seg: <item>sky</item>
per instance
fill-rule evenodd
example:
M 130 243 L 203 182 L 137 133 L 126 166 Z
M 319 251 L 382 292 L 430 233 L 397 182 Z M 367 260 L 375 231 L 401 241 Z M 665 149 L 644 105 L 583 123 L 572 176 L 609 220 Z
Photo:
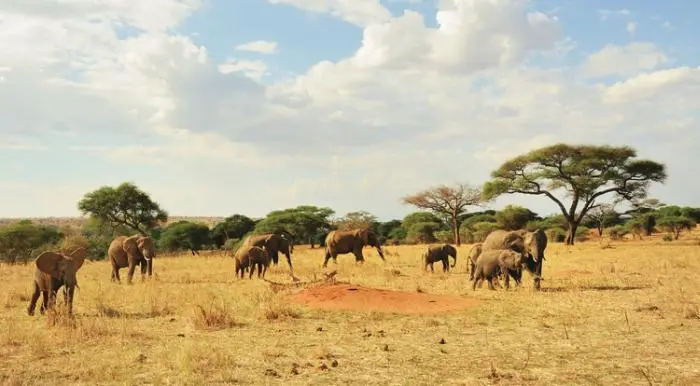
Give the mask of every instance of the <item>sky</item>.
M 400 218 L 416 209 L 401 203 L 401 197 L 440 184 L 464 183 L 479 187 L 504 160 L 553 143 L 630 145 L 640 156 L 667 164 L 668 182 L 651 186 L 650 195 L 667 203 L 697 206 L 700 195 L 699 163 L 700 49 L 692 38 L 700 35 L 700 25 L 693 27 L 690 19 L 700 11 L 700 2 L 672 1 L 364 0 L 63 0 L 4 0 L 0 2 L 0 195 L 0 217 L 78 216 L 77 203 L 85 194 L 102 186 L 134 182 L 173 216 L 225 216 L 237 213 L 260 218 L 270 211 L 302 205 L 330 206 L 338 215 L 365 209 L 382 220 Z M 507 204 L 524 205 L 543 215 L 557 212 L 548 198 L 505 195 L 488 205 L 496 210 Z

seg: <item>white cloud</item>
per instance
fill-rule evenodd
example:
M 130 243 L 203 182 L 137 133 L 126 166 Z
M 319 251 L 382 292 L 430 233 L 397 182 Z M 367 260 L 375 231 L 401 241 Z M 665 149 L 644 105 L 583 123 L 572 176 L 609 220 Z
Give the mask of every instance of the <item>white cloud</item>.
M 583 64 L 582 69 L 585 76 L 592 77 L 601 77 L 610 75 L 627 76 L 635 75 L 641 71 L 646 71 L 655 69 L 669 62 L 669 58 L 654 44 L 649 42 L 636 42 L 623 46 L 609 44 L 605 46 L 599 51 L 589 56 Z
M 174 214 L 221 215 L 233 210 L 260 217 L 268 211 L 302 203 L 331 206 L 341 212 L 366 209 L 386 219 L 412 209 L 399 204 L 398 197 L 434 184 L 461 181 L 479 184 L 506 158 L 552 142 L 629 144 L 640 150 L 640 156 L 667 161 L 674 172 L 699 160 L 688 139 L 697 139 L 699 68 L 661 68 L 671 63 L 661 49 L 648 42 L 605 47 L 578 66 L 556 68 L 547 62 L 541 67 L 536 64 L 556 55 L 560 61 L 576 47 L 575 39 L 563 35 L 562 21 L 516 0 L 445 0 L 439 4 L 435 29 L 417 12 L 407 11 L 393 18 L 377 1 L 297 1 L 292 4 L 302 9 L 328 13 L 363 27 L 362 41 L 357 51 L 338 61 L 321 61 L 294 78 L 265 85 L 258 81 L 270 71 L 265 62 L 230 58 L 223 62 L 194 40 L 171 32 L 200 2 L 167 0 L 153 2 L 166 11 L 151 20 L 146 12 L 156 7 L 111 1 L 101 8 L 86 0 L 43 7 L 38 1 L 0 3 L 0 35 L 8 37 L 0 47 L 0 136 L 0 161 L 28 148 L 47 148 L 34 161 L 62 168 L 80 184 L 56 196 L 22 193 L 43 186 L 44 180 L 15 186 L 12 177 L 0 181 L 2 196 L 18 203 L 8 215 L 70 215 L 82 193 L 99 186 L 133 179 Z M 623 78 L 615 85 L 593 84 L 579 75 L 591 77 L 614 75 Z M 663 200 L 689 199 L 700 194 L 700 188 L 682 180 L 684 195 Z M 531 208 L 548 214 L 554 210 L 548 202 L 535 200 Z M 12 159 L 17 171 L 35 168 Z M 126 34 L 121 23 L 146 32 Z M 72 171 L 79 164 L 90 164 L 90 170 Z M 50 200 L 51 204 L 33 205 L 32 200 Z
M 272 54 L 277 52 L 278 46 L 276 42 L 270 41 L 259 40 L 241 44 L 236 46 L 235 49 L 239 51 L 243 51 L 254 52 L 262 54 Z
M 263 76 L 267 74 L 267 65 L 264 61 L 258 60 L 244 60 L 232 58 L 229 58 L 226 62 L 219 65 L 219 69 L 221 73 L 226 74 L 240 72 L 253 79 L 260 80 Z
M 635 22 L 631 21 L 626 23 L 626 30 L 628 34 L 633 38 L 637 30 L 638 24 Z
M 601 20 L 606 20 L 612 16 L 628 16 L 632 13 L 627 9 L 622 8 L 624 9 L 614 10 L 604 9 L 598 10 L 599 15 Z
M 322 13 L 327 13 L 353 24 L 363 27 L 377 22 L 381 22 L 389 19 L 391 15 L 389 11 L 381 4 L 379 0 L 354 0 L 350 1 L 346 0 L 267 0 L 273 4 L 288 4 L 307 11 Z

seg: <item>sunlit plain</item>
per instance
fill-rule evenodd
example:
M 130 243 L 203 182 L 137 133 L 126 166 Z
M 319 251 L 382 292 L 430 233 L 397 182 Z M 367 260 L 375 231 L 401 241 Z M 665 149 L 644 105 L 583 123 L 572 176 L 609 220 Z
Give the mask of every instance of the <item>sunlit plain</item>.
M 331 311 L 312 309 L 290 302 L 288 296 L 323 278 L 323 250 L 297 246 L 292 258 L 300 284 L 293 285 L 285 261 L 269 269 L 265 279 L 235 279 L 233 259 L 219 252 L 204 252 L 200 255 L 159 256 L 154 265 L 154 278 L 142 282 L 138 272 L 132 285 L 110 283 L 110 266 L 105 262 L 87 262 L 78 274 L 79 285 L 74 304 L 75 320 L 68 319 L 59 306 L 57 313 L 28 317 L 26 309 L 32 289 L 33 265 L 0 265 L 0 274 L 4 277 L 0 313 L 0 383 L 14 385 L 46 383 L 57 384 L 444 384 L 700 384 L 700 314 L 700 283 L 696 275 L 700 270 L 698 233 L 669 244 L 660 240 L 580 243 L 572 247 L 552 243 L 547 247 L 541 292 L 533 292 L 531 275 L 524 273 L 522 287 L 489 291 L 486 285 L 473 292 L 465 269 L 469 245 L 460 246 L 457 267 L 445 275 L 437 262 L 434 273 L 424 272 L 419 258 L 426 246 L 386 246 L 386 265 L 371 248 L 365 248 L 366 264 L 356 265 L 351 255 L 343 255 L 325 271 L 337 269 L 337 281 L 368 287 L 460 296 L 480 300 L 478 304 L 459 311 L 433 315 L 409 315 L 364 311 Z

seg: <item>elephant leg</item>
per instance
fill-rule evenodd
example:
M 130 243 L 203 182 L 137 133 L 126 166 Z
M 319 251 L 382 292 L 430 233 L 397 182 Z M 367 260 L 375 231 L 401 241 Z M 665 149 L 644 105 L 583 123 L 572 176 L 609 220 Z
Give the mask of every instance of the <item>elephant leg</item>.
M 472 290 L 475 290 L 477 286 L 477 285 L 482 279 L 480 277 L 476 277 L 473 282 Z
M 541 279 L 542 267 L 543 263 L 541 258 L 536 264 L 536 270 L 535 268 L 536 275 L 534 279 L 534 286 L 535 290 L 540 290 Z
M 42 289 L 41 293 L 42 297 L 42 304 L 40 308 L 40 313 L 43 315 L 48 308 L 49 304 L 49 291 L 43 291 Z
M 132 284 L 132 281 L 136 266 L 136 264 L 132 262 L 129 262 L 129 264 L 127 276 L 127 284 Z
M 494 284 L 493 282 L 494 278 L 493 276 L 489 278 L 488 279 L 488 288 L 491 290 L 495 290 Z
M 249 279 L 253 279 L 252 278 L 255 268 L 255 264 L 250 264 L 249 267 Z
M 510 274 L 505 269 L 503 276 L 504 276 L 504 280 L 505 288 L 508 289 L 510 288 Z
M 475 266 L 474 262 L 471 262 L 471 260 L 469 264 L 470 274 L 470 280 L 473 280 L 474 278 L 474 274 Z
M 327 247 L 325 254 L 324 258 L 325 258 L 322 268 L 323 266 L 323 268 L 327 267 L 327 264 L 331 257 L 331 254 Z
M 362 249 L 361 248 L 353 250 L 353 253 L 355 257 L 356 263 L 363 263 L 364 261 L 364 257 L 362 253 Z
M 117 267 L 114 263 L 112 274 L 113 278 L 112 280 L 117 282 L 117 283 L 121 284 L 120 275 L 119 273 L 120 269 L 121 268 Z
M 41 293 L 40 289 L 36 282 L 34 282 L 34 291 L 31 298 L 29 305 L 27 309 L 28 315 L 33 316 L 35 311 L 36 304 L 38 300 Z
M 145 281 L 145 277 L 147 272 L 147 261 L 143 260 L 140 263 L 141 274 L 142 282 Z
M 263 266 L 262 264 L 258 264 L 258 278 L 261 278 L 262 274 Z
M 449 262 L 448 258 L 443 258 L 442 260 L 443 272 L 448 272 L 449 270 Z

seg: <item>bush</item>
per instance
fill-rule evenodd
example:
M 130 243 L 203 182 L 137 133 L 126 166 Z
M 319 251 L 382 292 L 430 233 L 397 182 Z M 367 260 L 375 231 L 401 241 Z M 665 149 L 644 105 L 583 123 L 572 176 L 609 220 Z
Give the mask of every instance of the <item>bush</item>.
M 567 231 L 562 228 L 558 227 L 553 227 L 555 228 L 548 229 L 547 234 L 548 239 L 553 242 L 564 242 L 566 239 L 566 232 Z
M 664 242 L 672 242 L 674 239 L 674 237 L 670 234 L 664 234 L 662 238 Z
M 622 239 L 622 237 L 628 233 L 627 229 L 623 226 L 622 225 L 619 225 L 606 229 L 606 232 L 608 236 L 611 240 L 618 240 Z

